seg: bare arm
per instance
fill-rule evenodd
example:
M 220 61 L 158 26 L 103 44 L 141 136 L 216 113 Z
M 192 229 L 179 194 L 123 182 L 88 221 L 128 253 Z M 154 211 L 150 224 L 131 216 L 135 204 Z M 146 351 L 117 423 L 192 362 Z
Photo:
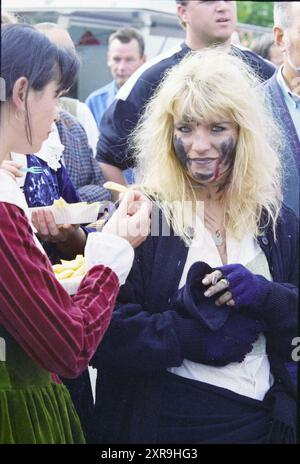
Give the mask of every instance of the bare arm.
M 112 165 L 100 162 L 100 166 L 104 175 L 106 179 L 106 180 L 118 183 L 125 186 L 127 185 L 126 181 L 124 177 L 121 169 Z M 117 192 L 112 192 L 112 199 L 115 203 L 119 198 L 119 193 Z

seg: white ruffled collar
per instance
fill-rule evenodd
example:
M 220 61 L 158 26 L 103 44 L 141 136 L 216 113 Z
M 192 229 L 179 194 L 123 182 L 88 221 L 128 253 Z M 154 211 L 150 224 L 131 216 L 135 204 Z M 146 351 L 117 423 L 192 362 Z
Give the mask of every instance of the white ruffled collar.
M 59 135 L 58 130 L 55 124 L 52 125 L 52 130 L 49 135 L 48 139 L 44 141 L 41 148 L 39 152 L 33 154 L 35 156 L 47 163 L 48 166 L 56 172 L 61 166 L 60 162 L 65 146 L 61 144 Z M 27 167 L 26 159 L 26 155 L 13 152 L 11 154 L 11 159 L 21 163 L 22 167 Z
M 47 163 L 49 167 L 55 171 L 61 167 L 60 161 L 65 147 L 61 143 L 60 138 L 56 124 L 52 124 L 52 130 L 49 135 L 48 139 L 44 141 L 41 148 L 39 152 L 33 154 Z

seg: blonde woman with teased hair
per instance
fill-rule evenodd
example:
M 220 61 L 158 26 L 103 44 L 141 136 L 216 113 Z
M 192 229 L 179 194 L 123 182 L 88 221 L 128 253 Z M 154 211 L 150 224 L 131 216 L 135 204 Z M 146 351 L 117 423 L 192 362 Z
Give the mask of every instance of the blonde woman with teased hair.
M 162 217 L 172 231 L 169 235 L 153 233 L 157 228 L 152 220 L 152 235 L 136 250 L 134 266 L 119 296 L 110 328 L 93 362 L 100 370 L 96 407 L 95 441 L 107 443 L 295 443 L 295 408 L 294 386 L 286 365 L 291 359 L 291 343 L 297 332 L 297 254 L 298 224 L 294 213 L 282 204 L 280 163 L 277 154 L 281 136 L 262 106 L 255 87 L 256 81 L 247 67 L 237 58 L 216 49 L 192 54 L 170 71 L 148 106 L 133 139 L 138 165 L 138 181 L 158 206 Z
M 258 224 L 262 209 L 266 209 L 270 220 L 274 227 L 279 213 L 281 193 L 281 175 L 279 159 L 275 149 L 280 143 L 277 129 L 265 113 L 255 87 L 258 81 L 251 71 L 240 63 L 236 57 L 232 57 L 215 50 L 195 54 L 185 59 L 184 65 L 170 71 L 167 82 L 163 82 L 157 97 L 153 98 L 135 135 L 136 157 L 140 174 L 139 180 L 150 192 L 159 192 L 158 198 L 164 202 L 164 213 L 168 219 L 174 217 L 172 225 L 178 234 L 185 238 L 184 224 L 180 220 L 185 200 L 200 200 L 205 202 L 205 210 L 209 209 L 214 197 L 219 201 L 222 200 L 222 216 L 227 213 L 226 226 L 235 237 L 241 238 L 248 229 L 255 235 L 259 235 Z M 218 179 L 199 182 L 198 176 L 216 172 L 219 165 L 216 158 L 203 167 L 203 174 L 197 167 L 197 160 L 188 162 L 188 169 L 182 169 L 182 158 L 186 157 L 183 152 L 198 122 L 201 122 L 215 132 L 216 145 L 221 157 L 229 157 L 221 171 Z M 181 199 L 179 211 L 172 209 L 173 202 Z M 198 74 L 199 64 L 203 63 L 203 72 Z

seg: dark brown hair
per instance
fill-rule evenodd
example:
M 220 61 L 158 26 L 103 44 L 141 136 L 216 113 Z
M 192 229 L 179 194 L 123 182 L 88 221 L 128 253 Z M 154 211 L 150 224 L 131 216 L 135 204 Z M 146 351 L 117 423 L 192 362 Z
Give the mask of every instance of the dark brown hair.
M 141 58 L 144 54 L 144 51 L 145 47 L 144 40 L 143 36 L 137 30 L 133 28 L 122 28 L 110 35 L 108 43 L 109 45 L 111 44 L 113 40 L 117 39 L 118 40 L 122 43 L 128 43 L 133 39 L 137 41 L 138 43 Z
M 69 50 L 56 47 L 46 36 L 30 25 L 22 24 L 4 24 L 1 28 L 1 77 L 4 81 L 6 90 L 5 100 L 10 100 L 15 83 L 20 77 L 25 76 L 28 81 L 28 87 L 25 99 L 26 117 L 26 128 L 27 139 L 30 145 L 32 144 L 32 139 L 27 106 L 27 101 L 28 93 L 30 88 L 36 91 L 43 90 L 50 81 L 57 80 L 57 94 L 70 88 L 72 85 L 79 69 L 79 60 L 76 54 Z

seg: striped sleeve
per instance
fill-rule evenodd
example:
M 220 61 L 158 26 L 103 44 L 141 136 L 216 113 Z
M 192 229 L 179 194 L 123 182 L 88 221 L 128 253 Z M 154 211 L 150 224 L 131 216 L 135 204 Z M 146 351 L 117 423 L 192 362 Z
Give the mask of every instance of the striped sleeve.
M 33 360 L 43 368 L 62 376 L 71 378 L 77 376 L 84 370 L 102 338 L 109 324 L 119 288 L 118 278 L 110 268 L 100 265 L 94 266 L 84 278 L 76 295 L 71 298 L 54 277 L 49 259 L 36 247 L 29 224 L 23 212 L 15 206 L 0 202 L 0 324 L 4 326 Z

